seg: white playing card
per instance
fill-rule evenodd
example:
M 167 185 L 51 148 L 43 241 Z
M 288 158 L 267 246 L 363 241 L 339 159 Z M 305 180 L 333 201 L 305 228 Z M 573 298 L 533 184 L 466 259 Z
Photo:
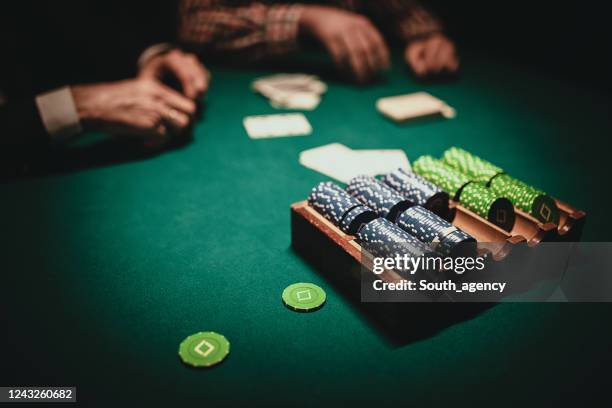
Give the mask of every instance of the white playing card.
M 273 95 L 269 97 L 271 105 L 276 108 L 294 109 L 303 110 L 314 110 L 319 104 L 321 100 L 319 95 L 308 92 L 298 92 L 292 93 L 280 92 L 276 91 Z
M 353 155 L 356 162 L 361 163 L 360 167 L 362 171 L 361 174 L 373 176 L 380 175 L 393 171 L 399 168 L 406 170 L 411 170 L 411 167 L 407 157 L 404 151 L 399 149 L 391 149 L 387 150 L 353 150 Z
M 352 159 L 352 150 L 341 144 L 337 143 L 333 143 L 304 151 L 300 153 L 299 162 L 304 166 L 330 177 L 345 183 L 348 182 L 354 173 L 356 165 Z
M 321 94 L 326 92 L 327 86 L 314 75 L 300 74 L 277 74 L 256 79 L 252 83 L 253 90 L 260 93 L 270 100 L 270 103 L 274 108 L 283 109 L 313 110 L 321 103 Z
M 312 128 L 306 117 L 300 113 L 294 113 L 290 114 L 262 115 L 244 117 L 243 124 L 249 136 L 253 139 L 294 136 L 302 136 L 312 134 Z
M 410 94 L 381 98 L 377 100 L 376 107 L 379 112 L 393 120 L 399 122 L 417 118 L 435 115 L 441 115 L 447 118 L 451 118 L 455 117 L 455 110 L 443 101 L 425 92 L 419 92 Z
M 405 153 L 401 150 L 353 150 L 339 143 L 334 143 L 303 151 L 300 155 L 299 161 L 304 166 L 344 183 L 348 183 L 352 178 L 361 175 L 380 175 L 401 168 L 410 170 L 410 165 Z
M 327 87 L 316 75 L 300 74 L 277 74 L 269 76 L 256 79 L 252 84 L 253 88 L 260 91 L 260 88 L 264 87 L 268 89 L 274 89 L 287 91 L 306 92 L 312 92 L 320 95 L 326 92 Z

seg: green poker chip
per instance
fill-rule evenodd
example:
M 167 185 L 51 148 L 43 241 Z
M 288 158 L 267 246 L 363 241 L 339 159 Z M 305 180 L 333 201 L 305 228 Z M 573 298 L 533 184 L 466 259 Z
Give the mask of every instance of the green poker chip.
M 494 224 L 507 231 L 511 231 L 515 222 L 515 213 L 511 201 L 502 197 L 498 197 L 489 189 L 478 183 L 473 182 L 464 187 L 460 194 L 460 202 L 462 205 L 478 215 L 488 220 Z
M 451 147 L 444 152 L 442 161 L 427 155 L 419 157 L 413 164 L 413 171 L 449 193 L 455 201 L 459 201 L 463 206 L 480 216 L 508 231 L 512 229 L 515 219 L 514 207 L 533 216 L 540 222 L 558 224 L 560 217 L 559 210 L 554 199 L 542 191 L 510 176 L 501 168 L 458 147 Z
M 508 198 L 516 207 L 525 212 L 529 213 L 541 222 L 551 222 L 555 224 L 559 223 L 559 211 L 554 200 L 545 193 L 540 190 L 526 184 L 505 174 L 501 174 L 491 180 L 490 189 L 498 196 Z
M 320 309 L 324 304 L 326 300 L 326 292 L 320 287 L 311 283 L 296 283 L 289 286 L 283 291 L 282 298 L 285 305 L 292 310 L 302 312 L 310 312 Z
M 412 167 L 414 172 L 424 178 L 436 185 L 451 195 L 451 198 L 456 200 L 464 186 L 468 184 L 470 180 L 466 175 L 442 162 L 428 155 L 420 156 L 413 164 Z
M 457 147 L 451 147 L 444 152 L 443 157 L 443 161 L 450 166 L 466 175 L 470 180 L 487 184 L 493 178 L 499 174 L 503 173 L 502 169 L 489 162 L 462 149 Z
M 178 353 L 182 361 L 186 364 L 195 367 L 210 367 L 220 363 L 226 358 L 230 350 L 230 343 L 224 336 L 218 333 L 217 332 L 199 332 L 189 336 L 181 342 Z

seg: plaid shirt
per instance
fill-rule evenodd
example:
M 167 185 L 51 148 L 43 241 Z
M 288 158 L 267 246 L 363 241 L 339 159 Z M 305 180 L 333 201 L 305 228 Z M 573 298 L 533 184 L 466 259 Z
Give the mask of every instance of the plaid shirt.
M 213 52 L 238 52 L 251 59 L 259 59 L 263 57 L 289 53 L 298 47 L 299 20 L 302 10 L 302 5 L 263 0 L 258 2 L 213 0 L 181 0 L 180 11 L 179 38 L 183 43 Z M 376 21 L 392 22 L 384 25 L 390 28 L 393 33 L 405 41 L 441 30 L 441 26 L 438 20 L 413 0 L 332 0 L 319 2 L 326 5 L 333 6 L 367 15 Z

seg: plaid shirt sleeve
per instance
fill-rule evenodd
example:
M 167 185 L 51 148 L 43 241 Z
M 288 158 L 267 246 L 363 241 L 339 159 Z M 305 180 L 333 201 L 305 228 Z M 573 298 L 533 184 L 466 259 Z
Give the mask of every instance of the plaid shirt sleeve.
M 406 41 L 410 41 L 412 39 L 425 36 L 433 33 L 442 31 L 443 27 L 437 18 L 424 8 L 419 5 L 415 2 L 413 2 L 412 7 L 409 7 L 403 18 L 398 21 L 398 33 L 401 38 Z
M 425 36 L 433 33 L 442 31 L 443 27 L 438 19 L 415 0 L 383 0 L 373 1 L 364 0 L 357 5 L 357 0 L 343 0 L 347 3 L 351 3 L 357 8 L 361 7 L 369 14 L 383 22 L 392 22 L 394 34 L 399 36 L 403 40 L 407 42 L 413 39 Z
M 179 38 L 183 43 L 201 49 L 210 50 L 214 52 L 226 52 L 231 51 L 243 54 L 250 59 L 258 59 L 268 56 L 288 53 L 296 49 L 298 44 L 299 22 L 302 9 L 300 5 L 277 4 L 269 5 L 255 2 L 237 6 L 228 6 L 227 2 L 216 0 L 181 0 L 180 11 Z

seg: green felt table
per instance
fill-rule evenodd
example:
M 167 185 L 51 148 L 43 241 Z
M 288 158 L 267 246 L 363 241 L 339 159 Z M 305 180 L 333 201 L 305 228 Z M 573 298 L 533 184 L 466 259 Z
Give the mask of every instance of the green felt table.
M 421 406 L 426 402 L 457 403 L 466 400 L 507 406 L 524 400 L 538 405 L 589 397 L 604 378 L 597 374 L 608 364 L 611 339 L 609 304 L 498 304 L 418 341 L 393 344 L 346 297 L 290 249 L 289 204 L 306 198 L 311 188 L 325 177 L 298 164 L 301 150 L 337 141 L 355 149 L 401 148 L 414 160 L 421 154 L 439 155 L 448 147 L 455 144 L 489 159 L 512 174 L 589 213 L 582 240 L 606 241 L 610 234 L 607 138 L 612 128 L 608 96 L 519 65 L 464 56 L 462 78 L 451 83 L 416 83 L 399 63 L 372 86 L 360 87 L 327 78 L 329 90 L 318 109 L 305 113 L 315 130 L 311 136 L 260 140 L 249 140 L 241 124 L 244 116 L 278 112 L 248 89 L 251 79 L 273 71 L 212 67 L 213 79 L 204 116 L 197 124 L 191 144 L 153 156 L 16 181 L 1 185 L 2 251 L 0 379 L 3 385 L 77 385 L 80 400 L 96 406 L 114 406 L 113 401 L 171 405 L 214 406 L 221 404 L 307 406 L 351 404 Z M 399 125 L 382 118 L 374 108 L 379 97 L 423 90 L 435 94 L 457 109 L 458 117 Z M 177 347 L 187 335 L 208 329 L 222 333 L 231 341 L 230 357 L 214 369 L 195 370 L 180 364 Z M 282 289 L 299 280 L 316 283 L 328 291 L 326 307 L 310 315 L 289 311 L 281 302 Z

